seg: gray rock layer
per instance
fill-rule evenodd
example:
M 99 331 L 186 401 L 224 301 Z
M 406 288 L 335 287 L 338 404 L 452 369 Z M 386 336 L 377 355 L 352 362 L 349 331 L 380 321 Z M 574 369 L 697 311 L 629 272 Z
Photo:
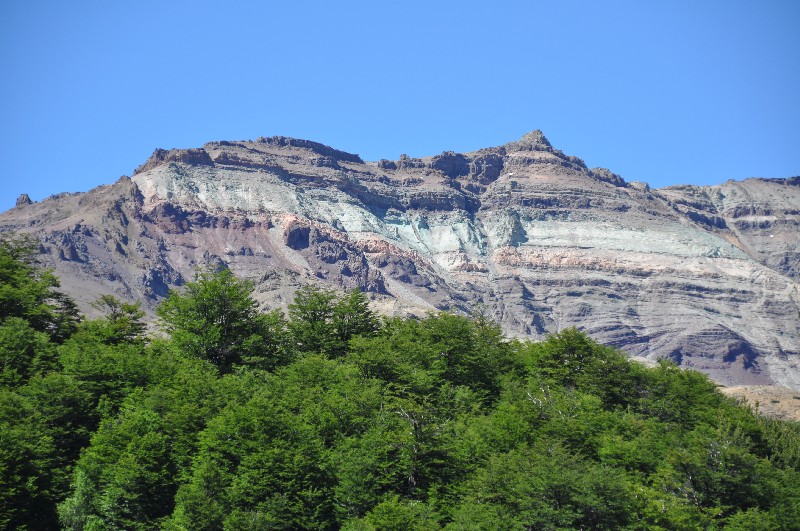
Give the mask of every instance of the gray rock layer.
M 34 204 L 24 201 L 0 216 L 0 230 L 32 233 L 41 239 L 43 258 L 60 276 L 65 290 L 90 312 L 88 303 L 105 293 L 142 301 L 151 311 L 168 291 L 191 278 L 198 267 L 225 263 L 235 274 L 254 280 L 257 299 L 266 307 L 285 307 L 296 287 L 308 281 L 369 292 L 380 311 L 398 315 L 421 314 L 431 310 L 482 311 L 497 320 L 509 334 L 536 338 L 572 325 L 639 358 L 672 358 L 683 366 L 699 369 L 724 384 L 777 384 L 800 390 L 800 179 L 752 179 L 709 187 L 679 186 L 653 190 L 643 183 L 628 183 L 607 169 L 588 169 L 582 160 L 553 148 L 541 132 L 536 131 L 513 143 L 463 154 L 448 152 L 432 157 L 365 163 L 357 156 L 313 142 L 280 137 L 238 142 L 212 142 L 198 149 L 158 150 L 129 178 L 79 194 L 62 194 Z

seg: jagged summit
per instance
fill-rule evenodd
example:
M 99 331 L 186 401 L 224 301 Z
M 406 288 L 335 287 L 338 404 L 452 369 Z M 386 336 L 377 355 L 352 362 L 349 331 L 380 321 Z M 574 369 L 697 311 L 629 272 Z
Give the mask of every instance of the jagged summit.
M 359 155 L 345 152 L 314 141 L 293 138 L 281 136 L 275 136 L 271 137 L 259 137 L 255 142 L 276 146 L 287 146 L 303 148 L 324 156 L 329 156 L 341 161 L 360 163 L 364 162 Z
M 220 141 L 210 142 L 201 148 L 175 148 L 167 150 L 159 148 L 141 165 L 134 172 L 134 176 L 164 164 L 176 162 L 192 165 L 210 166 L 216 163 L 227 164 L 235 164 L 239 162 L 252 165 L 253 161 L 248 157 L 222 155 L 218 152 L 216 157 L 211 156 L 210 152 L 224 148 L 237 148 L 251 152 L 263 151 L 258 148 L 258 144 L 278 148 L 297 148 L 329 159 L 329 163 L 338 162 L 365 163 L 359 155 L 350 153 L 313 141 L 283 136 L 259 137 L 253 141 Z M 381 168 L 391 170 L 429 167 L 443 171 L 446 175 L 455 176 L 466 175 L 469 171 L 469 164 L 484 152 L 488 152 L 501 155 L 519 151 L 547 151 L 560 155 L 564 153 L 554 149 L 541 130 L 533 130 L 517 140 L 496 148 L 487 148 L 471 154 L 465 154 L 447 151 L 433 157 L 413 158 L 403 154 L 398 161 L 383 160 L 376 162 Z
M 154 152 L 144 163 L 134 170 L 134 175 L 147 171 L 165 163 L 174 162 L 180 162 L 193 165 L 214 165 L 208 154 L 203 148 L 179 149 L 174 149 L 166 150 L 158 148 Z
M 547 150 L 553 148 L 551 144 L 542 131 L 537 129 L 526 134 L 518 140 L 505 145 L 506 149 L 510 151 L 530 151 Z
M 32 204 L 33 202 L 27 193 L 22 193 L 16 200 L 16 205 L 17 207 Z
M 141 300 L 151 311 L 168 291 L 192 277 L 197 267 L 225 265 L 235 273 L 254 282 L 257 298 L 265 307 L 284 306 L 299 284 L 311 282 L 369 293 L 375 305 L 388 314 L 422 314 L 433 309 L 470 313 L 479 305 L 511 334 L 538 337 L 573 325 L 601 341 L 649 359 L 667 357 L 727 383 L 776 383 L 800 389 L 800 187 L 795 179 L 731 181 L 714 187 L 674 187 L 658 190 L 625 181 L 608 169 L 589 169 L 581 159 L 556 150 L 538 129 L 510 143 L 465 153 L 446 151 L 434 156 L 365 162 L 360 157 L 316 142 L 278 136 L 253 140 L 210 142 L 198 148 L 158 150 L 127 179 L 80 194 L 61 194 L 37 203 L 25 202 L 0 216 L 0 230 L 34 233 L 42 242 L 42 260 L 57 270 L 66 291 L 91 313 L 90 303 L 103 293 Z
M 156 149 L 151 157 L 134 171 L 134 176 L 165 164 L 176 163 L 199 166 L 212 166 L 216 164 L 254 166 L 262 165 L 269 159 L 268 154 L 284 151 L 301 151 L 318 158 L 322 165 L 336 167 L 338 162 L 344 162 L 360 164 L 364 162 L 359 155 L 335 149 L 326 145 L 313 141 L 282 136 L 259 137 L 255 140 L 236 141 L 216 141 L 207 143 L 201 148 L 177 149 Z

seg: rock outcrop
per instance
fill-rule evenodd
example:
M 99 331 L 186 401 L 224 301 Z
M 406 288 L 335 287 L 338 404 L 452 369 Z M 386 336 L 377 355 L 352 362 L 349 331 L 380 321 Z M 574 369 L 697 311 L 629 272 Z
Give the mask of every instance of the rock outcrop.
M 16 207 L 28 205 L 32 203 L 32 201 L 27 193 L 22 193 L 17 199 L 15 205 Z
M 682 365 L 704 371 L 723 384 L 800 386 L 800 178 L 728 182 L 715 187 L 678 186 L 655 190 L 642 183 L 628 183 L 608 169 L 589 169 L 582 160 L 556 150 L 539 130 L 515 142 L 470 153 L 445 152 L 433 157 L 363 162 L 360 157 L 313 142 L 282 137 L 235 142 L 211 142 L 199 149 L 159 150 L 130 177 L 82 194 L 62 194 L 37 203 L 22 203 L 0 216 L 0 230 L 32 233 L 42 240 L 43 260 L 56 269 L 66 290 L 88 310 L 88 303 L 105 292 L 142 301 L 151 310 L 168 291 L 191 278 L 198 266 L 225 264 L 237 274 L 255 281 L 257 299 L 266 307 L 286 306 L 297 286 L 309 281 L 368 292 L 380 310 L 392 314 L 421 314 L 429 310 L 482 311 L 498 321 L 509 334 L 534 337 L 575 325 L 599 340 L 643 359 L 671 358 Z

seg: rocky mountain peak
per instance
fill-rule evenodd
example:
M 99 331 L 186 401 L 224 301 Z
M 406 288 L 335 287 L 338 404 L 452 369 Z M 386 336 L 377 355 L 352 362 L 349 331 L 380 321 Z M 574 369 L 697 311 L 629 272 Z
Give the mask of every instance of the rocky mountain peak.
M 542 131 L 537 129 L 526 134 L 517 141 L 509 143 L 505 145 L 508 152 L 518 151 L 548 151 L 553 149 L 551 144 Z
M 134 176 L 142 174 L 166 164 L 177 163 L 195 166 L 259 167 L 277 169 L 273 159 L 295 160 L 304 159 L 308 164 L 339 169 L 339 162 L 358 164 L 365 163 L 359 155 L 335 149 L 317 142 L 281 136 L 260 137 L 255 140 L 231 141 L 216 141 L 207 143 L 201 148 L 179 149 L 156 149 L 149 159 L 134 171 Z
M 355 163 L 362 163 L 364 162 L 359 155 L 350 153 L 332 148 L 329 146 L 313 141 L 282 136 L 273 136 L 271 137 L 260 137 L 255 141 L 258 143 L 281 147 L 295 147 L 309 150 L 319 155 L 333 158 L 340 161 Z
M 17 198 L 16 202 L 16 206 L 18 207 L 28 205 L 32 203 L 32 201 L 27 193 L 23 193 Z
M 462 154 L 451 151 L 446 151 L 439 155 L 433 157 L 430 166 L 434 169 L 439 170 L 449 177 L 453 178 L 466 175 L 470 172 L 470 160 Z
M 207 152 L 203 148 L 181 149 L 174 149 L 166 150 L 158 148 L 154 152 L 145 163 L 141 165 L 134 171 L 134 176 L 166 163 L 173 162 L 180 162 L 193 165 L 213 165 L 213 162 Z
M 779 384 L 800 389 L 800 193 L 797 179 L 753 179 L 710 187 L 683 186 L 652 190 L 643 183 L 630 184 L 608 169 L 590 169 L 578 158 L 555 149 L 538 129 L 511 143 L 464 153 L 445 151 L 435 156 L 364 163 L 360 156 L 311 141 L 279 136 L 247 141 L 216 141 L 194 149 L 156 150 L 131 178 L 81 194 L 63 194 L 0 214 L 0 231 L 32 232 L 42 243 L 43 261 L 56 270 L 66 291 L 84 307 L 106 292 L 130 300 L 141 300 L 151 312 L 167 292 L 194 274 L 197 267 L 224 265 L 256 285 L 256 296 L 265 308 L 284 306 L 302 283 L 321 283 L 341 289 L 360 288 L 387 314 L 404 315 L 440 310 L 468 313 L 481 305 L 509 334 L 536 338 L 575 325 L 598 340 L 651 360 L 665 357 L 704 371 L 723 383 Z

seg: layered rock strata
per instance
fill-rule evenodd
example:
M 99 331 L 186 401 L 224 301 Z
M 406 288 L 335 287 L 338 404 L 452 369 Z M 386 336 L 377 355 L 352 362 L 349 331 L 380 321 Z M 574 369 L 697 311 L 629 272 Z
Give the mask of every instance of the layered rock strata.
M 278 137 L 236 142 L 211 142 L 199 149 L 159 150 L 129 178 L 80 194 L 62 194 L 37 203 L 24 202 L 0 216 L 0 231 L 30 232 L 41 239 L 43 259 L 57 271 L 67 291 L 88 310 L 88 303 L 104 292 L 142 301 L 151 310 L 168 291 L 192 277 L 197 267 L 224 263 L 238 275 L 254 280 L 257 297 L 265 307 L 285 306 L 297 286 L 307 281 L 368 292 L 383 313 L 420 315 L 429 310 L 482 311 L 497 320 L 509 334 L 536 338 L 573 325 L 597 339 L 643 359 L 670 358 L 728 384 L 778 384 L 800 390 L 800 179 L 752 179 L 709 187 L 679 186 L 655 190 L 642 183 L 629 183 L 607 169 L 589 169 L 582 160 L 554 149 L 538 130 L 510 144 L 469 153 L 446 152 L 433 157 L 363 162 L 360 157 L 309 141 Z

